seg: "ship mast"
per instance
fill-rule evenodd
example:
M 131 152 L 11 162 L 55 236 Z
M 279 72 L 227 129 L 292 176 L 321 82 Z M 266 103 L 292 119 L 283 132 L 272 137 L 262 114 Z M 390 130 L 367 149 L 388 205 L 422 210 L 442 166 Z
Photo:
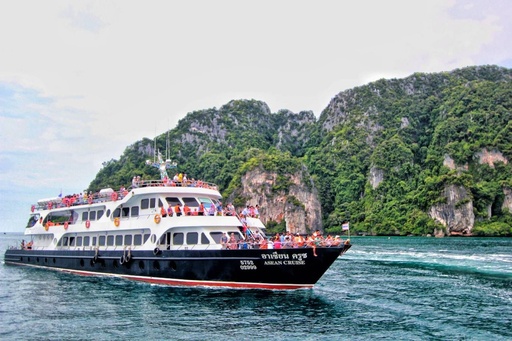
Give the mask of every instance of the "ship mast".
M 169 154 L 170 153 L 169 148 L 170 145 L 169 140 L 169 136 L 167 132 L 166 151 L 166 159 L 165 162 L 160 151 L 156 149 L 156 136 L 154 143 L 154 158 L 152 163 L 151 160 L 146 160 L 146 164 L 159 169 L 161 180 L 168 179 L 170 178 L 167 172 L 167 169 L 177 168 L 177 162 L 170 159 Z

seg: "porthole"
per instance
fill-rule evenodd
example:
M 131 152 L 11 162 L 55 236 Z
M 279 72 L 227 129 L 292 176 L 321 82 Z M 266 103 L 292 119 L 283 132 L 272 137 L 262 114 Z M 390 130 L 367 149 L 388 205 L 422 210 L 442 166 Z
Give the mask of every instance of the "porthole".
M 48 258 L 45 258 L 44 261 L 46 263 L 48 263 Z
M 153 234 L 151 236 L 151 243 L 155 243 L 156 241 L 156 236 L 157 235 Z
M 143 261 L 139 261 L 139 268 L 142 270 L 144 270 L 145 266 Z
M 111 213 L 110 209 L 107 209 L 106 216 L 109 217 L 110 217 L 110 213 Z

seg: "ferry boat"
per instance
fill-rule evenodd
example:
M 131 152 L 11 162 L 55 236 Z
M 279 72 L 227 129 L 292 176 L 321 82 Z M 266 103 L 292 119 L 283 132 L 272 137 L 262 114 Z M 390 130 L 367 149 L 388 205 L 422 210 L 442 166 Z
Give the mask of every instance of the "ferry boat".
M 241 218 L 236 212 L 232 215 L 216 212 L 215 216 L 207 213 L 212 205 L 218 206 L 222 198 L 215 184 L 203 182 L 189 183 L 169 180 L 166 169 L 175 166 L 169 160 L 163 161 L 159 153 L 157 162 L 152 165 L 160 169 L 160 179 L 138 183 L 133 183 L 131 187 L 117 191 L 109 188 L 79 199 L 57 197 L 40 200 L 31 207 L 25 233 L 24 245 L 10 247 L 5 253 L 5 263 L 43 268 L 84 275 L 104 275 L 164 285 L 270 289 L 282 290 L 312 288 L 334 261 L 351 247 L 349 242 L 311 247 L 305 246 L 276 249 L 261 248 L 259 243 L 250 243 L 255 238 L 266 239 L 265 226 L 258 217 Z M 184 212 L 184 207 L 189 207 L 190 212 Z M 225 242 L 225 235 L 232 241 Z

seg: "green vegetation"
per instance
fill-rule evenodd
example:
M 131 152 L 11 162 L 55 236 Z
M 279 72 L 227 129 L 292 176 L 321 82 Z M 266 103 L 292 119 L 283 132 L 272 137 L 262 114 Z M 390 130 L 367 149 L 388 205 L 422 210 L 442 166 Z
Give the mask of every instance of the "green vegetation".
M 351 232 L 382 235 L 426 235 L 445 228 L 428 216 L 431 206 L 447 202 L 443 194 L 447 185 L 463 186 L 468 193 L 467 198 L 458 202 L 457 208 L 472 201 L 475 217 L 474 235 L 512 236 L 512 218 L 503 205 L 505 198 L 504 189 L 512 186 L 512 70 L 493 66 L 480 66 L 434 74 L 415 74 L 404 79 L 381 80 L 339 93 L 317 119 L 311 112 L 292 113 L 284 109 L 273 115 L 265 103 L 254 100 L 235 100 L 221 107 L 188 113 L 169 134 L 171 144 L 169 152 L 178 163 L 178 171 L 184 171 L 191 177 L 217 183 L 224 197 L 231 197 L 235 205 L 242 206 L 248 200 L 240 190 L 242 176 L 251 170 L 258 169 L 278 175 L 270 192 L 275 194 L 288 191 L 291 184 L 290 176 L 305 168 L 302 181 L 317 188 L 322 206 L 324 228 L 331 233 L 340 232 L 341 222 L 351 221 Z M 153 140 L 143 139 L 126 148 L 120 159 L 106 162 L 88 188 L 92 191 L 107 187 L 129 186 L 133 175 L 140 175 L 145 179 L 158 177 L 157 170 L 145 165 L 144 161 L 154 156 Z M 164 153 L 166 149 L 167 133 L 156 137 L 156 147 Z M 480 160 L 491 154 L 503 156 L 494 160 L 492 166 Z M 272 230 L 283 232 L 285 226 L 270 223 Z M 454 169 L 446 166 L 446 161 L 453 161 Z M 290 203 L 299 206 L 294 198 L 289 198 Z

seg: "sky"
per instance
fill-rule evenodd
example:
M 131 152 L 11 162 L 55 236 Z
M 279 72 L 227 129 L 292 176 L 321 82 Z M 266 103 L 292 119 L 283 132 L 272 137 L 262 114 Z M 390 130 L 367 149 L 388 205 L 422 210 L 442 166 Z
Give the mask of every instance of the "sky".
M 340 92 L 383 78 L 404 78 L 416 72 L 441 72 L 474 65 L 496 65 L 512 68 L 512 2 L 507 0 L 337 1 L 268 0 L 162 1 L 78 1 L 0 0 L 0 203 L 0 231 L 23 232 L 31 205 L 39 199 L 82 192 L 94 178 L 104 161 L 119 159 L 126 147 L 145 137 L 151 138 L 175 127 L 178 121 L 193 111 L 219 107 L 235 99 L 257 99 L 268 104 L 273 113 L 285 108 L 295 113 L 310 109 L 318 117 L 334 96 Z

